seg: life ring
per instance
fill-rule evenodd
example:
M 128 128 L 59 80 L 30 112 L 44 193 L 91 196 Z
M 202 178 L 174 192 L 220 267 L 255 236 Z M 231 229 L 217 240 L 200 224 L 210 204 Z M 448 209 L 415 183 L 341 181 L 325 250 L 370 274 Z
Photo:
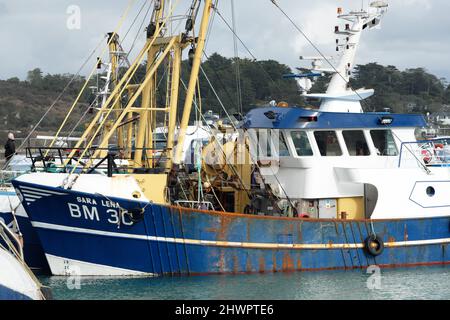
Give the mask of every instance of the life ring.
M 422 158 L 425 164 L 431 163 L 430 162 L 432 158 L 432 155 L 430 151 L 428 150 L 422 150 L 421 152 Z
M 364 240 L 365 247 L 369 254 L 373 256 L 378 256 L 383 252 L 384 248 L 384 243 L 382 239 L 377 235 L 372 234 L 368 237 L 367 237 L 365 241 Z

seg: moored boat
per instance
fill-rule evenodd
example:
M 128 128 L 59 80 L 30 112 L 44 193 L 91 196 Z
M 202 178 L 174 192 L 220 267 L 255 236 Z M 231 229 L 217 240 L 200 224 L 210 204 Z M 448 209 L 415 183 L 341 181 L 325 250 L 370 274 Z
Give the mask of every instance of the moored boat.
M 3 222 L 0 222 L 0 300 L 43 300 L 51 297 L 48 288 L 43 287 L 35 277 L 30 269 L 26 265 L 23 259 L 23 249 L 19 239 L 9 229 Z
M 424 160 L 422 142 L 416 139 L 416 131 L 427 125 L 422 115 L 363 112 L 361 101 L 373 94 L 372 89 L 351 90 L 348 83 L 361 33 L 378 25 L 386 7 L 383 1 L 374 2 L 372 12 L 359 11 L 338 16 L 354 23 L 335 33 L 346 38 L 339 67 L 327 70 L 333 74 L 327 93 L 305 95 L 323 100 L 319 110 L 304 109 L 280 103 L 251 110 L 233 131 L 239 135 L 228 142 L 212 137 L 210 143 L 196 151 L 194 171 L 187 174 L 181 170 L 182 146 L 196 90 L 198 74 L 212 2 L 206 0 L 198 38 L 191 33 L 196 14 L 190 15 L 183 35 L 163 36 L 161 32 L 167 20 L 163 15 L 163 7 L 156 7 L 145 47 L 142 54 L 114 90 L 111 96 L 127 89 L 127 82 L 146 52 L 153 63 L 147 69 L 146 77 L 122 111 L 112 128 L 99 145 L 107 145 L 112 133 L 131 112 L 140 112 L 135 154 L 129 166 L 119 173 L 110 168 L 107 175 L 88 174 L 93 166 L 89 162 L 80 166 L 82 172 L 75 172 L 71 167 L 63 167 L 61 173 L 32 173 L 20 176 L 12 182 L 42 242 L 53 275 L 67 275 L 74 267 L 83 275 L 158 275 L 293 271 L 365 268 L 374 264 L 385 267 L 446 264 L 450 262 L 448 244 L 450 240 L 450 205 L 446 197 L 450 189 L 450 173 L 447 167 L 431 165 Z M 164 167 L 156 169 L 154 159 L 148 157 L 146 148 L 153 149 L 154 116 L 149 112 L 167 112 L 169 124 Z M 175 126 L 181 50 L 189 46 L 192 65 L 179 133 L 175 140 Z M 155 73 L 167 59 L 171 78 L 168 86 L 173 94 L 164 107 L 155 107 Z M 106 102 L 102 111 L 113 110 L 113 105 Z M 134 103 L 142 94 L 142 105 L 135 108 Z

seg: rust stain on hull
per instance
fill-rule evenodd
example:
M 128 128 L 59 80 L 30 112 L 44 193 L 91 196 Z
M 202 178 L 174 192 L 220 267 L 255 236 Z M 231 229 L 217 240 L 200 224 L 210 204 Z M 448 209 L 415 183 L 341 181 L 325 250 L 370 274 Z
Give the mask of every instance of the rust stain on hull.
M 282 266 L 282 271 L 294 271 L 294 264 L 292 259 L 288 252 L 283 255 Z
M 264 256 L 260 256 L 259 259 L 259 272 L 265 272 L 265 261 Z

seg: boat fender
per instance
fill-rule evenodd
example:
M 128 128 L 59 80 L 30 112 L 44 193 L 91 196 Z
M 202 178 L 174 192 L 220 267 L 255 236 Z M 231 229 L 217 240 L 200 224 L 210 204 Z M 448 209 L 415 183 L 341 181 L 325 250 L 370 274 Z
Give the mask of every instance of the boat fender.
M 430 162 L 432 158 L 432 155 L 430 151 L 428 150 L 422 150 L 422 152 L 421 150 L 422 158 L 425 164 L 431 163 Z
M 367 252 L 373 256 L 377 256 L 381 254 L 383 252 L 384 248 L 384 243 L 382 239 L 377 235 L 372 234 L 368 236 L 364 242 Z
M 127 214 L 130 218 L 133 223 L 137 223 L 143 220 L 144 216 L 144 209 L 140 208 L 135 208 L 127 211 Z

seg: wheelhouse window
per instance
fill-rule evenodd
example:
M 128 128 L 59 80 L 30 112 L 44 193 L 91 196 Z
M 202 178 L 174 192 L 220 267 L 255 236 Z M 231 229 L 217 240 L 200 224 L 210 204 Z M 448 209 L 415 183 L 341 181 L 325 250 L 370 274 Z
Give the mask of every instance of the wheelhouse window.
M 335 131 L 315 131 L 314 134 L 319 150 L 322 156 L 340 156 L 342 155 L 342 151 L 338 141 L 337 136 Z
M 294 144 L 297 156 L 312 156 L 313 152 L 307 135 L 305 131 L 292 131 L 291 134 L 292 139 Z
M 274 144 L 274 148 L 276 153 L 281 157 L 286 157 L 290 156 L 289 150 L 284 136 L 283 132 L 276 130 L 278 131 L 273 130 L 271 134 L 272 136 L 272 140 Z
M 343 133 L 344 140 L 345 142 L 350 156 L 368 156 L 371 154 L 370 153 L 367 142 L 365 138 L 364 133 L 362 130 L 344 130 Z
M 374 145 L 376 149 L 377 155 L 384 156 L 398 156 L 398 151 L 391 130 L 371 130 L 370 132 Z
M 270 130 L 261 129 L 256 131 L 256 139 L 257 145 L 255 146 L 256 148 L 256 154 L 258 158 L 272 157 L 272 150 L 270 140 L 271 140 L 270 135 Z

